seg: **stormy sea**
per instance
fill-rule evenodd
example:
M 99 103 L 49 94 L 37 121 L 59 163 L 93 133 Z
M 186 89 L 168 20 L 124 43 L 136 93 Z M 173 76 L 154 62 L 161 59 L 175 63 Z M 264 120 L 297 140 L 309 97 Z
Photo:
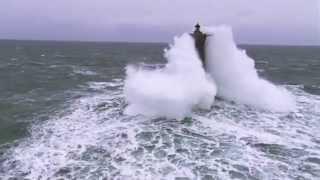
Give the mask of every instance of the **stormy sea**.
M 222 47 L 213 43 L 212 59 L 223 59 L 222 63 L 234 58 L 231 64 L 224 65 L 213 62 L 211 71 L 214 80 L 210 80 L 202 70 L 193 69 L 198 64 L 190 58 L 198 58 L 190 47 L 190 37 L 183 35 L 170 46 L 164 43 L 122 43 L 88 42 L 26 41 L 0 40 L 0 179 L 120 179 L 136 180 L 151 179 L 196 180 L 223 180 L 227 179 L 256 180 L 312 180 L 320 179 L 320 47 L 304 46 L 240 45 L 236 52 L 233 46 Z M 253 64 L 250 70 L 241 71 L 242 66 L 234 71 L 228 70 L 229 66 L 247 61 L 248 56 L 252 58 Z M 253 72 L 247 76 L 257 76 L 244 83 L 242 77 L 245 72 Z M 179 69 L 186 60 L 190 66 Z M 205 108 L 194 107 L 204 102 Z M 223 68 L 227 69 L 220 73 Z

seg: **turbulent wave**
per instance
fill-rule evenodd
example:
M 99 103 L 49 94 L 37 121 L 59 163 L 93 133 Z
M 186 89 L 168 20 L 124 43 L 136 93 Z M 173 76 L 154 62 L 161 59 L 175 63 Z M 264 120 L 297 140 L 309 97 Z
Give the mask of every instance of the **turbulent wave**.
M 241 103 L 255 106 L 264 109 L 275 111 L 286 112 L 294 110 L 295 106 L 294 98 L 288 91 L 283 88 L 276 86 L 270 82 L 259 77 L 255 68 L 254 60 L 248 56 L 245 51 L 238 49 L 234 41 L 231 28 L 227 26 L 223 26 L 219 27 L 211 27 L 206 28 L 206 32 L 213 35 L 208 37 L 207 44 L 207 55 L 208 71 L 217 83 L 218 91 L 218 95 L 226 99 Z
M 0 179 L 119 179 L 130 180 L 153 179 L 157 180 L 242 179 L 256 180 L 283 179 L 320 179 L 320 137 L 319 133 L 320 121 L 320 96 L 310 94 L 303 90 L 303 86 L 276 86 L 258 77 L 251 59 L 234 45 L 230 28 L 218 28 L 207 32 L 215 31 L 222 39 L 210 37 L 208 46 L 212 52 L 207 57 L 215 63 L 209 64 L 214 81 L 203 71 L 189 35 L 184 35 L 176 39 L 174 45 L 164 53 L 169 62 L 163 67 L 128 66 L 126 79 L 116 79 L 106 82 L 90 82 L 73 91 L 77 96 L 62 107 L 67 107 L 50 116 L 48 120 L 36 119 L 30 128 L 30 135 L 11 144 L 0 146 Z M 290 93 L 296 101 L 296 108 L 287 112 L 274 112 L 269 109 L 286 110 L 290 105 Z M 214 82 L 216 82 L 218 95 L 231 101 L 218 99 L 212 102 L 216 91 Z M 210 110 L 203 111 L 198 105 L 209 106 L 213 103 Z M 191 118 L 182 119 L 161 117 L 182 117 L 187 115 Z M 135 115 L 146 114 L 153 117 Z M 244 73 L 244 68 L 248 74 Z
M 200 107 L 208 110 L 213 103 L 216 93 L 221 97 L 228 100 L 234 101 L 240 104 L 245 104 L 272 111 L 287 112 L 294 110 L 295 106 L 294 98 L 288 91 L 271 83 L 259 77 L 254 64 L 254 60 L 247 56 L 244 50 L 238 49 L 234 41 L 231 28 L 224 26 L 219 27 L 211 27 L 206 28 L 206 32 L 213 35 L 208 37 L 206 48 L 206 68 L 211 77 L 204 72 L 198 55 L 195 49 L 194 41 L 190 35 L 185 34 L 180 37 L 175 39 L 174 44 L 164 53 L 168 63 L 163 69 L 147 70 L 140 67 L 132 66 L 127 66 L 127 76 L 124 89 L 125 95 L 129 104 L 126 113 L 131 114 L 141 114 L 151 116 L 179 118 L 187 116 L 194 107 Z
M 195 111 L 191 114 L 192 122 L 161 118 L 148 118 L 140 116 L 127 116 L 123 114 L 125 103 L 125 99 L 122 90 L 124 83 L 118 80 L 105 83 L 90 83 L 89 88 L 96 89 L 95 94 L 83 95 L 70 104 L 70 108 L 55 115 L 48 121 L 34 124 L 31 129 L 31 137 L 22 140 L 0 156 L 0 177 L 6 179 L 10 178 L 27 179 L 104 179 L 188 179 L 192 180 L 201 179 L 295 179 L 304 178 L 315 179 L 320 176 L 320 137 L 318 133 L 320 110 L 320 97 L 305 93 L 300 87 L 286 87 L 297 98 L 297 110 L 288 114 L 270 112 L 239 105 L 225 101 L 217 100 L 212 111 Z
M 140 67 L 130 66 L 127 67 L 127 78 L 125 83 L 124 92 L 129 105 L 126 111 L 127 114 L 142 114 L 152 116 L 175 118 L 181 118 L 190 114 L 193 107 L 194 108 L 198 108 L 209 109 L 214 100 L 216 89 L 215 84 L 205 72 L 202 67 L 201 61 L 197 55 L 192 38 L 189 34 L 185 34 L 175 39 L 174 44 L 169 48 L 171 49 L 165 51 L 165 56 L 168 62 L 164 68 L 152 70 L 144 69 Z

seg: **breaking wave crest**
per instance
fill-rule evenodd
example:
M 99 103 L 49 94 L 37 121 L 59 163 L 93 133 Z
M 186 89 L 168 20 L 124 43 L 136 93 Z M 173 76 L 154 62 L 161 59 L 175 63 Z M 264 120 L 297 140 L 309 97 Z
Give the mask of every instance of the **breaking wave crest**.
M 216 87 L 212 79 L 204 71 L 200 60 L 195 49 L 192 37 L 187 34 L 185 34 L 180 37 L 175 38 L 174 44 L 169 48 L 171 49 L 165 51 L 165 57 L 168 61 L 165 67 L 161 69 L 149 70 L 138 67 L 132 65 L 127 67 L 127 78 L 125 83 L 124 92 L 129 104 L 126 113 L 131 115 L 136 114 L 142 114 L 150 116 L 177 118 L 182 118 L 190 114 L 192 109 L 195 108 L 210 109 L 216 93 Z
M 240 104 L 247 104 L 259 108 L 279 112 L 288 112 L 294 110 L 295 106 L 295 102 L 293 96 L 285 89 L 275 85 L 270 82 L 259 77 L 255 67 L 254 60 L 247 56 L 244 50 L 238 49 L 234 41 L 231 28 L 226 26 L 219 27 L 211 27 L 206 28 L 206 33 L 211 35 L 207 38 L 206 51 L 206 67 L 208 74 L 204 71 L 195 48 L 194 41 L 190 35 L 185 34 L 175 39 L 174 43 L 169 50 L 165 51 L 165 57 L 168 62 L 164 68 L 157 68 L 152 70 L 130 65 L 127 68 L 127 77 L 125 83 L 124 93 L 129 104 L 125 113 L 132 114 L 141 114 L 149 116 L 176 118 L 182 118 L 189 115 L 194 107 L 198 107 L 209 110 L 213 103 L 216 94 L 224 99 L 236 102 Z
M 266 109 L 274 111 L 286 112 L 294 110 L 295 106 L 294 97 L 286 89 L 279 87 L 266 80 L 259 77 L 255 66 L 254 60 L 248 56 L 244 50 L 238 49 L 234 41 L 231 28 L 227 26 L 222 26 L 220 27 L 216 27 L 206 28 L 206 32 L 213 35 L 208 37 L 207 46 L 207 55 L 208 71 L 217 83 L 218 91 L 218 96 L 222 97 L 226 99 L 240 103 L 251 105 L 262 109 Z

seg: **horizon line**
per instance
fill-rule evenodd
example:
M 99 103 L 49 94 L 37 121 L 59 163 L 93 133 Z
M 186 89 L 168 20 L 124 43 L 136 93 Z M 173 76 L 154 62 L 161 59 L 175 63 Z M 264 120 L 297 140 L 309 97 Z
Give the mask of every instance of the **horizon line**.
M 69 43 L 67 42 L 73 43 L 71 42 L 88 43 L 123 43 L 140 44 L 138 43 L 145 44 L 170 44 L 170 42 L 158 41 L 124 41 L 120 40 L 116 41 L 100 40 L 72 40 L 64 39 L 66 40 L 58 39 L 16 39 L 4 38 L 0 38 L 0 41 L 25 41 L 44 42 L 64 42 Z M 253 43 L 245 42 L 241 42 L 239 43 L 235 43 L 238 45 L 247 45 L 266 46 L 305 46 L 316 47 L 320 47 L 320 44 L 293 44 L 279 43 L 275 44 L 267 43 Z

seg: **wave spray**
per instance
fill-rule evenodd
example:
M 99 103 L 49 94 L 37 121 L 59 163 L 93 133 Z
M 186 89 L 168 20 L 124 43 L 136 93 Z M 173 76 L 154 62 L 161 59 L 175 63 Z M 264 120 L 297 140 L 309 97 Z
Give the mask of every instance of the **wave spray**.
M 213 35 L 208 37 L 206 47 L 207 67 L 208 71 L 217 83 L 218 91 L 218 96 L 222 98 L 240 103 L 254 106 L 261 109 L 265 109 L 280 112 L 285 112 L 293 110 L 295 107 L 295 103 L 291 94 L 286 89 L 276 86 L 270 82 L 259 77 L 255 65 L 254 60 L 248 56 L 244 50 L 238 49 L 234 41 L 231 27 L 225 26 L 221 26 L 219 27 L 209 27 L 205 29 L 206 33 Z
M 295 109 L 295 103 L 291 94 L 285 89 L 277 86 L 266 80 L 259 77 L 253 59 L 248 56 L 244 50 L 238 49 L 234 41 L 231 28 L 227 26 L 221 26 L 219 27 L 209 27 L 205 28 L 205 32 L 212 35 L 208 37 L 206 43 L 206 73 L 203 67 L 199 56 L 195 47 L 194 39 L 187 33 L 175 38 L 173 44 L 164 53 L 167 63 L 164 68 L 157 68 L 152 70 L 139 66 L 129 65 L 126 69 L 127 77 L 125 81 L 124 92 L 128 105 L 125 111 L 126 114 L 133 115 L 143 114 L 149 116 L 176 118 L 182 118 L 191 114 L 192 110 L 196 108 L 209 109 L 213 103 L 216 95 L 224 99 L 253 106 L 257 108 L 280 112 L 287 112 Z
M 202 66 L 202 64 L 195 49 L 193 38 L 188 34 L 183 34 L 183 35 L 174 39 L 174 43 L 169 49 L 165 51 L 164 55 L 168 62 L 165 67 L 161 69 L 149 70 L 131 65 L 127 66 L 127 77 L 125 82 L 124 93 L 129 104 L 125 112 L 126 113 L 131 115 L 142 114 L 150 116 L 166 117 L 171 118 L 182 118 L 190 114 L 193 108 L 200 108 L 209 109 L 213 103 L 216 92 L 216 88 L 215 84 L 208 74 L 206 74 Z

